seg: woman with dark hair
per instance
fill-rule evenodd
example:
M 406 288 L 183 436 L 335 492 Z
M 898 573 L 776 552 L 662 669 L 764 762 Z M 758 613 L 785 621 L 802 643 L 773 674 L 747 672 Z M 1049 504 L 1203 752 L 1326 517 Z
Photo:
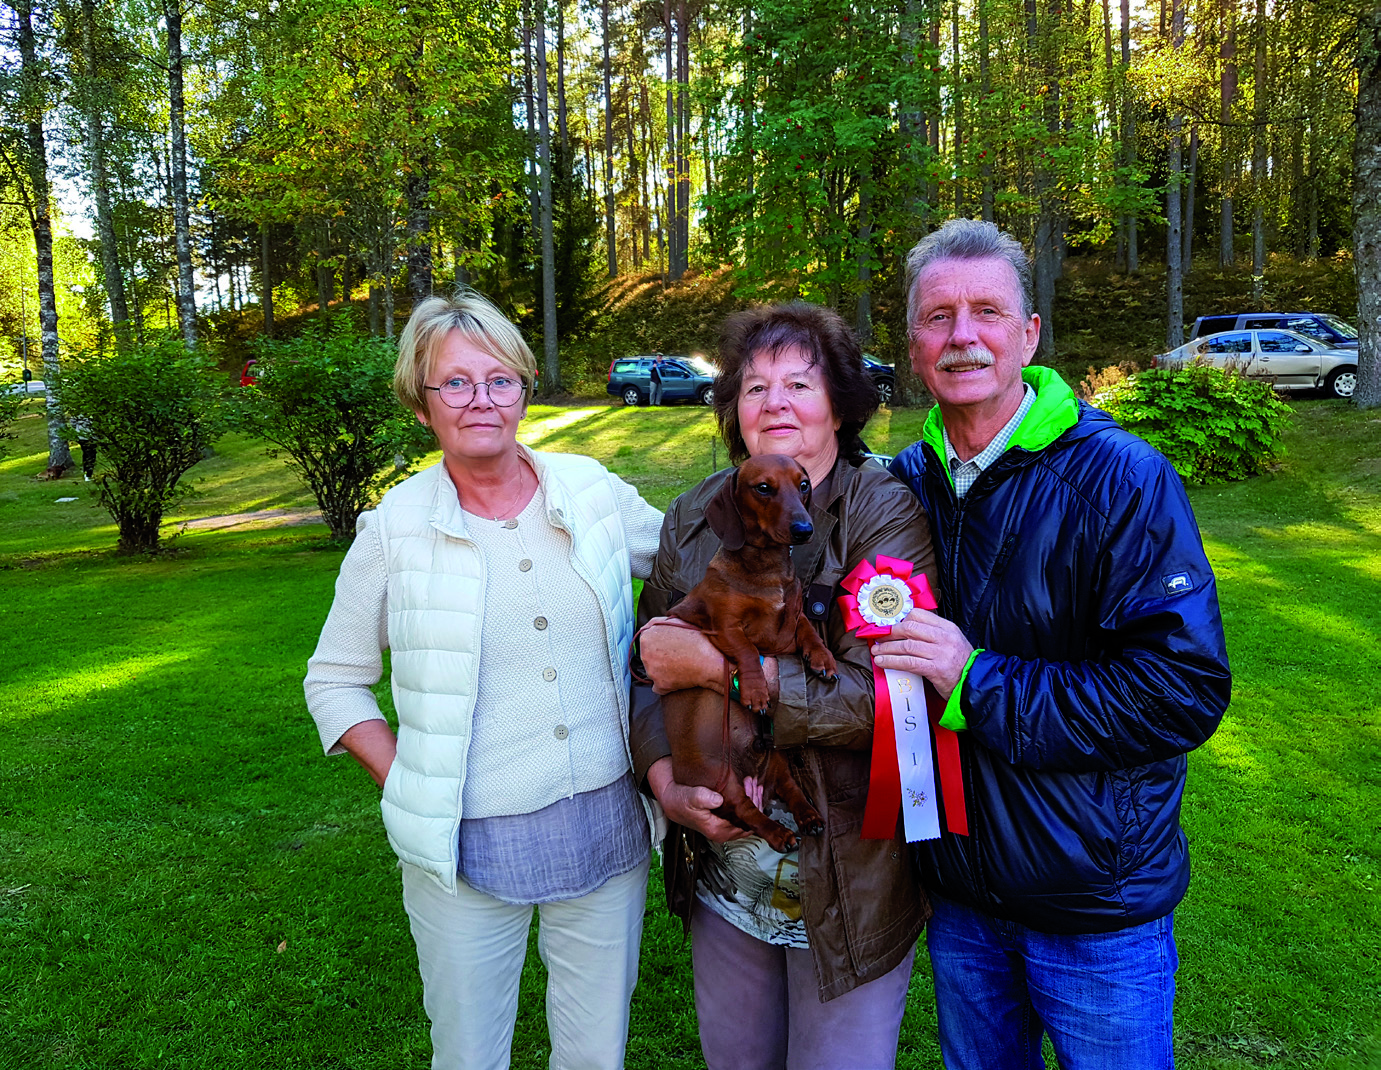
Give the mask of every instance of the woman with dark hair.
M 724 324 L 714 395 L 720 430 L 734 461 L 769 453 L 796 458 L 810 476 L 813 537 L 792 552 L 808 615 L 838 660 L 837 680 L 815 678 L 796 655 L 766 659 L 774 744 L 789 760 L 793 774 L 825 821 L 825 830 L 786 855 L 711 813 L 723 799 L 709 788 L 675 783 L 658 694 L 687 687 L 724 688 L 723 656 L 698 632 L 652 624 L 641 636 L 641 659 L 654 684 L 633 687 L 632 740 L 636 776 L 676 823 L 667 838 L 663 868 L 670 909 L 690 928 L 700 1035 L 708 1070 L 759 1070 L 893 1067 L 917 938 L 930 912 L 899 829 L 888 839 L 861 838 L 873 740 L 874 686 L 867 644 L 846 630 L 836 602 L 840 582 L 862 560 L 884 555 L 909 560 L 935 583 L 928 522 L 907 489 L 865 456 L 860 434 L 879 403 L 854 336 L 838 315 L 818 306 L 794 303 L 739 312 Z M 722 470 L 678 498 L 667 513 L 652 574 L 641 593 L 640 624 L 656 618 L 700 580 L 720 543 L 706 523 L 704 511 L 730 472 Z M 770 805 L 769 816 L 791 825 L 789 813 Z

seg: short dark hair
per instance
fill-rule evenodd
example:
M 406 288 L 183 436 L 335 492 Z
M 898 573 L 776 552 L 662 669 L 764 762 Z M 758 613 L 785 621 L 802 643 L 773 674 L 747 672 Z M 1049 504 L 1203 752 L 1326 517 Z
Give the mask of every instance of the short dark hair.
M 744 370 L 758 352 L 770 352 L 773 356 L 794 345 L 808 354 L 811 366 L 820 365 L 825 389 L 835 416 L 841 421 L 836 433 L 839 454 L 852 463 L 861 463 L 866 451 L 860 434 L 880 403 L 876 385 L 863 364 L 861 349 L 855 335 L 836 311 L 820 306 L 798 301 L 755 308 L 732 314 L 722 326 L 719 350 L 719 372 L 714 385 L 714 404 L 720 431 L 732 461 L 738 464 L 749 456 L 738 421 L 737 407 Z

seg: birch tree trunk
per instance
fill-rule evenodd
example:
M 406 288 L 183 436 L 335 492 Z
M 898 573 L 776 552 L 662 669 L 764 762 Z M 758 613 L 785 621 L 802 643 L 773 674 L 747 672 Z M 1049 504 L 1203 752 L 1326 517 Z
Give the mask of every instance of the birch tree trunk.
M 92 192 L 96 210 L 97 233 L 99 237 L 104 289 L 107 293 L 117 345 L 126 348 L 131 342 L 131 325 L 112 214 L 105 154 L 105 135 L 99 89 L 94 32 L 96 15 L 94 0 L 82 0 L 81 44 L 86 71 L 84 99 L 87 129 L 87 146 L 90 159 Z
M 183 59 L 181 37 L 181 0 L 162 0 L 166 25 L 170 111 L 170 172 L 174 209 L 174 233 L 178 271 L 177 304 L 179 322 L 184 342 L 190 350 L 197 345 L 195 285 L 191 253 L 190 215 L 188 199 L 184 113 Z
M 1361 409 L 1381 408 L 1381 5 L 1372 0 L 1358 21 L 1358 91 L 1354 156 L 1353 222 L 1354 258 L 1358 294 L 1359 342 L 1359 381 L 1353 400 Z
M 545 35 L 545 0 L 536 0 L 535 30 L 537 62 L 536 80 L 539 141 L 541 241 L 542 255 L 543 333 L 545 379 L 542 392 L 550 395 L 560 389 L 556 307 L 550 131 L 548 94 L 548 77 Z
M 607 265 L 608 276 L 613 279 L 618 273 L 615 224 L 615 208 L 613 150 L 611 71 L 609 28 L 609 0 L 602 0 L 601 17 L 603 55 L 605 206 Z
M 14 7 L 17 18 L 17 36 L 21 59 L 21 100 L 26 118 L 25 135 L 28 177 L 32 201 L 27 205 L 36 249 L 42 365 L 45 382 L 57 381 L 59 374 L 59 354 L 50 208 L 50 193 L 43 122 L 46 106 L 42 72 L 39 68 L 32 18 L 32 0 L 16 0 Z M 64 421 L 54 392 L 48 392 L 46 403 L 49 454 L 46 476 L 57 479 L 73 465 L 69 446 L 62 436 Z
M 1192 270 L 1195 204 L 1200 137 L 1198 123 L 1194 122 L 1191 127 L 1188 173 L 1184 189 L 1182 272 L 1187 279 Z

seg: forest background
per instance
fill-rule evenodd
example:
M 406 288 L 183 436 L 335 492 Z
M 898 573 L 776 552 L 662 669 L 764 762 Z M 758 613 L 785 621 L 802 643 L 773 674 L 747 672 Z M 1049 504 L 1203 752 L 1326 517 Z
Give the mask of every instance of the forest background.
M 797 295 L 841 310 L 873 353 L 897 364 L 899 402 L 918 397 L 904 358 L 902 256 L 925 230 L 956 214 L 992 219 L 1022 238 L 1033 254 L 1042 359 L 1125 356 L 1095 315 L 1057 345 L 1056 288 L 1075 266 L 1099 265 L 1082 290 L 1147 358 L 1183 338 L 1186 285 L 1240 304 L 1307 298 L 1363 323 L 1362 402 L 1381 400 L 1369 324 L 1381 321 L 1381 288 L 1364 270 L 1381 173 L 1376 146 L 1379 6 L 1370 0 L 1161 0 L 1148 6 L 1089 0 L 491 0 L 17 0 L 6 8 L 0 59 L 0 378 L 30 365 L 52 378 L 62 359 L 174 331 L 236 368 L 253 336 L 296 332 L 306 313 L 349 306 L 362 332 L 392 336 L 412 301 L 460 282 L 475 285 L 514 317 L 542 355 L 544 392 L 595 387 L 612 356 L 710 347 L 721 312 L 749 301 Z M 709 288 L 715 297 L 696 317 L 663 317 L 665 305 L 644 301 L 634 328 L 610 332 L 619 304 L 651 288 L 671 294 Z M 1270 287 L 1271 274 L 1299 278 L 1298 264 L 1321 285 Z M 66 449 L 53 416 L 53 456 Z

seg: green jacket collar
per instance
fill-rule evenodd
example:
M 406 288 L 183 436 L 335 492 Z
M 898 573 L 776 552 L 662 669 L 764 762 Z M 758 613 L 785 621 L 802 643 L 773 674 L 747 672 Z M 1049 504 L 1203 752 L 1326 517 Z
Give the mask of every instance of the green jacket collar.
M 1043 450 L 1078 422 L 1078 401 L 1073 392 L 1056 371 L 1044 366 L 1027 366 L 1022 373 L 1022 380 L 1036 390 L 1036 400 L 1014 434 L 1009 447 L 1018 447 L 1031 451 Z M 923 440 L 931 445 L 945 470 L 947 478 L 952 478 L 944 462 L 943 421 L 940 407 L 937 403 L 931 409 L 923 426 Z

